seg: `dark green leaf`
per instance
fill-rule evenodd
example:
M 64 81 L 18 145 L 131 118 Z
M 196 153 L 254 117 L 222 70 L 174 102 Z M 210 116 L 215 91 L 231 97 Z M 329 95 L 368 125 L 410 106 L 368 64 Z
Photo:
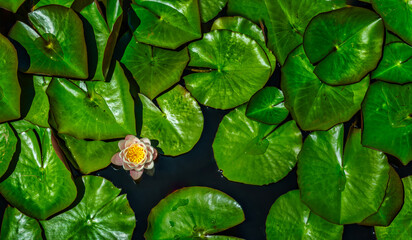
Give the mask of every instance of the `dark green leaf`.
M 6 208 L 4 215 L 0 233 L 0 239 L 4 239 L 4 240 L 8 239 L 12 240 L 13 239 L 36 240 L 41 240 L 42 238 L 41 234 L 42 230 L 39 223 L 34 219 L 27 216 L 22 213 L 17 209 L 10 206 Z
M 207 22 L 214 18 L 225 6 L 228 1 L 229 0 L 199 0 L 199 5 L 201 18 L 202 22 L 206 23 Z
M 21 79 L 21 80 L 26 88 L 27 89 L 30 84 L 29 81 L 33 81 L 34 91 L 34 97 L 30 107 L 30 109 L 24 119 L 36 125 L 43 127 L 49 127 L 48 118 L 49 120 L 49 101 L 48 97 L 46 93 L 46 89 L 47 89 L 51 80 L 51 77 L 37 76 L 32 76 L 32 78 L 28 78 L 26 77 Z
M 18 9 L 23 3 L 26 0 L 0 0 L 0 7 L 5 9 L 14 13 L 16 13 Z
M 7 122 L 2 124 L 0 124 L 0 177 L 4 175 L 8 168 L 11 161 L 16 150 L 17 139 L 12 129 Z
M 33 10 L 43 6 L 52 5 L 60 5 L 65 7 L 70 8 L 74 1 L 75 0 L 34 0 L 32 1 L 36 4 L 33 6 Z

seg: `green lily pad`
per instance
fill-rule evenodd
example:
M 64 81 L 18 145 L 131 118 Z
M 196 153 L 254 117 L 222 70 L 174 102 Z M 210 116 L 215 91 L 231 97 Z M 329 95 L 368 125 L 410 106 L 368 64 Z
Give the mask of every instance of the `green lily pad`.
M 110 165 L 112 156 L 117 152 L 119 152 L 118 141 L 100 141 L 80 140 L 65 134 L 59 134 L 59 137 L 64 141 L 64 145 L 63 150 L 66 154 L 65 155 L 75 168 L 79 170 L 82 174 L 88 174 L 104 168 Z
M 146 240 L 175 239 L 237 239 L 229 237 L 211 235 L 222 231 L 237 225 L 244 221 L 244 214 L 242 208 L 234 199 L 222 192 L 217 190 L 205 187 L 188 187 L 176 191 L 169 195 L 158 203 L 151 211 L 148 218 L 148 227 L 144 236 Z
M 136 135 L 135 120 L 134 103 L 129 91 L 129 83 L 119 63 L 117 63 L 112 77 L 111 82 L 93 81 L 89 81 L 77 83 L 66 79 L 58 78 L 54 78 L 51 82 L 47 90 L 47 94 L 50 100 L 50 108 L 53 119 L 51 123 L 54 128 L 61 134 L 67 134 L 80 139 L 85 139 L 104 140 L 108 139 L 121 138 L 129 134 Z M 66 103 L 70 100 L 70 104 Z
M 14 239 L 37 240 L 41 240 L 42 238 L 41 233 L 42 235 L 42 230 L 39 223 L 34 219 L 27 216 L 20 212 L 18 209 L 8 206 L 5 211 L 1 228 L 0 235 L 0 239 Z
M 411 76 L 412 68 L 412 46 L 405 43 L 395 42 L 388 45 L 385 45 L 384 50 L 383 57 L 377 68 L 372 73 L 372 78 L 382 80 L 388 82 L 403 84 L 404 83 L 412 82 Z
M 376 82 L 370 87 L 362 105 L 363 123 L 363 128 L 362 144 L 369 147 L 380 150 L 395 156 L 405 165 L 409 163 L 412 159 L 412 150 L 411 146 L 412 140 L 412 84 L 400 85 L 381 82 Z
M 27 77 L 21 78 L 22 85 L 27 86 L 23 90 L 27 90 L 29 85 L 32 84 L 34 88 L 34 97 L 31 103 L 29 111 L 24 119 L 36 125 L 43 127 L 49 127 L 48 118 L 49 120 L 49 100 L 46 91 L 49 85 L 52 78 L 43 76 L 33 76 L 29 78 Z M 33 83 L 29 83 L 30 80 Z
M 106 10 L 106 16 L 110 16 L 109 20 L 113 21 L 110 26 L 106 21 L 97 1 L 94 1 L 81 10 L 80 14 L 83 16 L 87 23 L 85 25 L 86 41 L 88 48 L 89 63 L 90 79 L 93 80 L 99 80 L 104 81 L 106 78 L 114 51 L 123 17 L 123 12 L 120 4 L 115 4 L 120 0 L 110 0 L 106 2 L 110 4 Z
M 389 178 L 389 173 L 390 167 L 384 153 L 361 146 L 361 129 L 352 128 L 349 135 L 343 152 L 344 126 L 340 124 L 327 131 L 317 131 L 310 134 L 306 139 L 299 157 L 297 173 L 298 177 L 298 184 L 300 189 L 302 201 L 316 214 L 333 223 L 340 224 L 348 224 L 360 222 L 369 216 L 377 212 L 383 201 Z
M 202 112 L 198 104 L 182 86 L 178 85 L 155 99 L 159 108 L 149 99 L 140 93 L 139 96 L 142 104 L 143 120 L 140 136 L 159 141 L 157 147 L 161 149 L 160 153 L 165 155 L 176 156 L 190 151 L 199 140 L 203 129 L 203 125 L 204 121 Z
M 394 34 L 391 32 L 387 30 L 386 32 L 385 41 L 385 45 L 387 45 L 391 43 L 398 42 L 404 42 Z
M 404 199 L 404 191 L 401 179 L 392 166 L 389 173 L 389 180 L 388 185 L 386 191 L 384 200 L 381 205 L 378 212 L 370 216 L 361 222 L 362 225 L 375 226 L 387 226 L 391 223 L 398 213 L 402 207 Z
M 214 18 L 226 5 L 228 1 L 229 0 L 199 0 L 200 15 L 201 17 L 202 22 L 206 23 L 207 22 Z
M 321 80 L 330 85 L 341 85 L 359 82 L 366 75 L 376 67 L 382 55 L 382 48 L 384 40 L 384 25 L 381 18 L 373 12 L 364 8 L 353 7 L 349 7 L 326 13 L 320 14 L 314 18 L 307 27 L 305 32 L 303 44 L 306 53 L 310 62 L 316 65 L 314 72 Z
M 20 117 L 20 99 L 21 89 L 18 80 L 17 71 L 18 61 L 17 57 L 17 53 L 13 45 L 7 38 L 0 34 L 0 70 L 1 68 L 0 75 L 0 123 L 16 119 Z
M 282 70 L 282 77 L 281 87 L 285 96 L 285 105 L 299 125 L 304 130 L 326 130 L 339 123 L 347 121 L 352 118 L 353 115 L 360 110 L 360 107 L 369 85 L 369 76 L 365 77 L 361 82 L 343 86 L 332 86 L 324 83 L 313 73 L 314 67 L 309 61 L 303 50 L 303 47 L 300 47 L 291 53 Z
M 276 66 L 276 58 L 270 50 L 266 46 L 264 32 L 264 30 L 260 28 L 252 22 L 242 17 L 236 16 L 234 17 L 223 17 L 216 19 L 212 26 L 211 30 L 215 30 L 222 29 L 230 30 L 236 32 L 242 33 L 248 36 L 257 42 L 262 48 L 265 52 L 267 56 L 271 66 L 271 73 L 275 72 Z
M 58 5 L 63 6 L 69 8 L 70 8 L 74 1 L 75 0 L 33 0 L 34 6 L 33 5 L 33 10 L 34 10 L 43 6 L 52 5 Z
M 289 112 L 284 105 L 284 97 L 282 91 L 275 87 L 266 87 L 257 92 L 250 100 L 247 106 L 246 112 L 246 116 L 254 120 L 259 121 L 266 124 L 278 124 L 282 122 L 288 116 Z
M 205 34 L 203 39 L 192 43 L 188 46 L 191 59 L 189 63 L 190 67 L 199 68 L 192 70 L 197 72 L 184 77 L 187 88 L 200 103 L 214 108 L 225 109 L 229 109 L 240 105 L 248 101 L 252 95 L 262 88 L 268 80 L 271 73 L 271 66 L 265 53 L 258 43 L 249 37 L 243 34 L 226 30 L 215 30 Z
M 19 133 L 20 143 L 20 153 L 14 171 L 4 181 L 0 183 L 0 192 L 8 202 L 25 214 L 31 217 L 39 219 L 44 219 L 66 208 L 75 200 L 76 194 L 76 188 L 72 179 L 70 172 L 56 153 L 52 143 L 52 136 L 51 129 L 34 127 L 34 129 L 20 132 L 19 128 L 15 130 Z
M 178 51 L 167 50 L 140 43 L 133 38 L 132 38 L 125 51 L 121 61 L 132 74 L 139 86 L 141 93 L 152 99 L 175 84 L 180 81 L 181 76 L 189 60 L 187 48 L 183 48 L 182 50 Z
M 24 2 L 26 0 L 0 0 L 0 8 L 3 8 L 14 13 L 16 13 L 19 8 Z
M 175 49 L 187 42 L 200 38 L 202 36 L 200 24 L 199 9 L 198 0 L 182 0 L 178 1 L 166 0 L 162 1 L 152 0 L 134 0 L 135 4 L 130 5 L 140 20 L 140 25 L 135 29 L 133 34 L 137 41 L 151 45 L 164 48 Z
M 7 170 L 15 152 L 16 151 L 17 139 L 12 129 L 7 122 L 2 124 L 0 124 L 0 177 L 4 175 Z
M 289 239 L 291 240 L 296 239 L 315 239 L 342 240 L 343 226 L 334 224 L 327 221 L 315 214 L 311 212 L 309 208 L 301 202 L 300 197 L 299 190 L 293 190 L 279 197 L 271 208 L 266 221 L 266 235 L 268 240 Z
M 213 143 L 213 150 L 217 165 L 223 171 L 223 175 L 228 179 L 232 181 L 256 185 L 263 185 L 273 183 L 282 179 L 290 172 L 297 162 L 297 156 L 302 146 L 302 138 L 301 133 L 294 121 L 290 121 L 282 125 L 276 129 L 277 125 L 267 125 L 250 119 L 245 116 L 246 105 L 242 105 L 225 116 L 220 124 Z
M 91 176 L 84 176 L 80 179 L 84 185 L 84 194 L 77 205 L 71 209 L 54 217 L 49 220 L 40 222 L 43 227 L 45 233 L 46 239 L 131 239 L 133 230 L 136 224 L 135 215 L 129 204 L 125 194 L 118 196 L 122 190 L 117 188 L 109 181 L 101 177 Z
M 376 236 L 378 240 L 392 239 L 400 239 L 404 240 L 410 239 L 411 235 L 412 223 L 412 175 L 402 179 L 403 184 L 405 193 L 404 198 L 404 203 L 401 210 L 392 222 L 388 227 L 384 227 L 376 226 L 375 228 Z
M 88 69 L 86 45 L 84 40 L 83 25 L 80 19 L 73 10 L 62 6 L 54 5 L 50 5 L 38 9 L 28 14 L 29 20 L 35 29 L 22 22 L 17 22 L 10 31 L 9 36 L 25 48 L 29 57 L 28 62 L 23 60 L 19 64 L 19 69 L 24 72 L 44 75 L 86 79 L 88 76 Z
M 372 5 L 375 11 L 382 17 L 386 27 L 391 31 L 396 34 L 409 44 L 412 45 L 412 24 L 405 24 L 412 22 L 412 5 L 410 1 L 398 0 L 371 0 Z

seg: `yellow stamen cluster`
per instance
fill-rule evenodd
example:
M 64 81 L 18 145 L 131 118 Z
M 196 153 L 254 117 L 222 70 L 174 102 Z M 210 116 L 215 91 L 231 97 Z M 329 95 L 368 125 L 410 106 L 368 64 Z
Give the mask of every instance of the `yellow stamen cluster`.
M 146 155 L 146 150 L 142 147 L 137 144 L 134 144 L 128 148 L 126 154 L 126 158 L 130 161 L 137 164 L 141 163 L 144 159 Z

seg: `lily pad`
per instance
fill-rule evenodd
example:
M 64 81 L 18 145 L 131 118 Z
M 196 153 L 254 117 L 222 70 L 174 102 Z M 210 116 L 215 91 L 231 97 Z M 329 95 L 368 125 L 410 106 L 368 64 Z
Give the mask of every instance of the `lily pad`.
M 187 48 L 183 48 L 182 50 L 178 51 L 167 50 L 140 43 L 133 38 L 132 38 L 126 49 L 121 61 L 132 74 L 139 86 L 141 93 L 152 99 L 175 84 L 180 81 L 181 76 L 189 60 L 189 57 Z
M 387 30 L 386 32 L 385 41 L 385 45 L 387 45 L 391 43 L 398 42 L 404 42 L 401 39 L 391 32 Z
M 148 218 L 148 227 L 144 236 L 146 240 L 175 239 L 193 239 L 197 238 L 202 239 L 237 239 L 232 237 L 216 236 L 212 235 L 237 225 L 244 221 L 244 214 L 240 205 L 232 198 L 224 193 L 217 190 L 205 187 L 187 187 L 174 192 L 159 202 L 151 211 Z
M 133 231 L 136 224 L 135 215 L 128 202 L 125 194 L 118 196 L 122 190 L 117 188 L 109 181 L 101 177 L 91 176 L 84 176 L 80 179 L 84 185 L 84 194 L 77 205 L 71 209 L 54 217 L 49 220 L 40 222 L 44 229 L 46 239 L 113 239 L 131 239 Z
M 15 152 L 16 151 L 17 139 L 12 129 L 7 122 L 2 124 L 0 124 L 0 177 L 4 175 L 7 170 Z
M 22 22 L 17 22 L 10 31 L 9 36 L 23 46 L 27 52 L 29 59 L 20 61 L 19 64 L 19 69 L 25 72 L 53 76 L 59 76 L 84 79 L 88 78 L 88 71 L 87 54 L 82 22 L 75 12 L 71 9 L 62 6 L 54 5 L 50 5 L 38 9 L 28 14 L 29 21 L 33 25 L 34 29 Z
M 199 0 L 200 15 L 201 17 L 202 22 L 206 23 L 207 22 L 214 18 L 225 6 L 227 4 L 228 0 Z
M 202 36 L 200 24 L 199 7 L 197 0 L 182 0 L 178 1 L 166 0 L 162 1 L 154 0 L 134 0 L 135 4 L 131 4 L 132 8 L 140 20 L 140 24 L 133 33 L 137 41 L 159 47 L 175 49 L 187 42 L 200 38 Z
M 302 146 L 302 138 L 301 133 L 294 121 L 290 121 L 282 125 L 276 129 L 277 125 L 267 125 L 247 118 L 245 114 L 246 106 L 244 105 L 227 114 L 220 124 L 213 143 L 213 150 L 217 165 L 223 171 L 223 175 L 228 179 L 232 181 L 256 185 L 263 185 L 273 183 L 282 179 L 290 172 L 297 162 L 297 156 Z
M 26 0 L 1 0 L 0 3 L 0 8 L 3 8 L 14 13 L 16 13 L 19 8 L 24 2 Z
M 372 84 L 368 92 L 362 105 L 363 123 L 363 127 L 362 144 L 369 147 L 380 150 L 395 156 L 405 165 L 409 163 L 412 159 L 412 150 L 411 146 L 412 140 L 412 84 L 400 85 L 381 82 L 377 82 Z
M 296 239 L 314 239 L 342 240 L 343 226 L 334 224 L 327 221 L 315 214 L 311 212 L 309 208 L 301 202 L 300 197 L 299 190 L 293 190 L 279 197 L 271 208 L 266 221 L 266 235 L 268 240 L 289 239 L 291 240 Z
M 404 83 L 412 82 L 411 76 L 412 68 L 412 46 L 405 43 L 395 42 L 388 45 L 385 45 L 384 50 L 383 57 L 377 68 L 372 73 L 372 78 L 382 80 L 388 82 L 403 84 Z
M 214 108 L 225 109 L 229 109 L 240 105 L 248 101 L 252 95 L 262 88 L 268 80 L 271 73 L 271 67 L 268 58 L 263 50 L 258 43 L 249 37 L 243 34 L 226 30 L 215 30 L 205 34 L 203 39 L 192 43 L 188 46 L 191 59 L 189 63 L 189 67 L 194 67 L 193 71 L 197 72 L 184 77 L 187 88 L 200 103 Z
M 42 230 L 39 223 L 34 219 L 27 216 L 22 213 L 17 209 L 10 206 L 6 208 L 3 219 L 0 234 L 0 239 L 14 239 L 37 240 L 42 240 Z
M 16 130 L 19 134 L 20 144 L 19 148 L 20 152 L 14 171 L 0 184 L 0 192 L 8 202 L 25 214 L 31 217 L 39 219 L 44 219 L 68 207 L 74 200 L 76 196 L 76 188 L 72 179 L 70 172 L 56 153 L 52 144 L 52 136 L 51 129 L 34 127 L 40 130 L 29 130 L 21 132 L 17 128 Z
M 381 205 L 378 212 L 370 216 L 361 222 L 362 225 L 375 226 L 387 226 L 391 223 L 398 213 L 402 207 L 404 199 L 404 190 L 401 179 L 392 166 L 389 173 L 389 180 L 388 185 L 386 191 L 384 200 Z
M 324 83 L 313 73 L 314 67 L 309 61 L 303 50 L 302 45 L 291 53 L 282 70 L 282 80 L 281 84 L 283 92 L 285 95 L 285 105 L 299 125 L 304 130 L 326 130 L 339 123 L 347 121 L 352 118 L 353 115 L 360 110 L 361 104 L 369 85 L 369 76 L 365 77 L 361 82 L 343 86 L 332 86 Z
M 285 120 L 289 113 L 289 112 L 284 105 L 284 97 L 282 91 L 275 87 L 266 87 L 256 93 L 250 100 L 247 106 L 246 112 L 246 116 L 254 120 L 259 121 L 266 124 L 278 124 Z
M 142 94 L 138 94 L 142 103 L 143 121 L 140 136 L 159 141 L 158 147 L 162 150 L 159 152 L 165 155 L 176 156 L 190 151 L 199 140 L 203 129 L 203 125 L 204 121 L 201 109 L 197 103 L 185 89 L 182 86 L 178 85 L 172 89 L 155 99 L 159 108 L 155 104 Z
M 34 88 L 34 97 L 31 103 L 30 109 L 24 119 L 36 125 L 43 127 L 49 127 L 48 118 L 49 120 L 49 100 L 46 91 L 52 78 L 43 76 L 32 76 L 32 78 L 25 77 L 20 79 L 24 86 L 27 91 L 28 86 L 32 84 Z M 30 80 L 34 83 L 29 83 Z
M 406 239 L 404 240 L 410 239 L 411 234 L 410 230 L 412 229 L 412 176 L 410 176 L 402 179 L 403 184 L 405 193 L 404 198 L 404 203 L 401 210 L 392 222 L 388 227 L 384 227 L 376 226 L 375 228 L 376 236 L 378 240 L 391 239 Z
M 351 7 L 320 14 L 313 19 L 307 27 L 305 32 L 303 44 L 306 53 L 310 62 L 316 65 L 314 72 L 321 80 L 330 85 L 341 85 L 359 82 L 366 75 L 376 67 L 382 55 L 382 48 L 384 40 L 384 25 L 381 18 L 373 12 L 364 8 Z
M 117 152 L 119 152 L 118 141 L 100 141 L 80 140 L 65 134 L 59 134 L 59 137 L 64 141 L 64 145 L 63 149 L 67 158 L 73 165 L 77 169 L 84 174 L 88 174 L 95 171 L 102 169 L 110 165 L 112 156 Z
M 20 117 L 20 99 L 21 89 L 18 80 L 17 71 L 18 61 L 17 57 L 17 53 L 15 49 L 11 43 L 7 38 L 0 34 L 0 70 L 1 68 L 0 75 L 0 123 L 16 119 Z
M 373 214 L 377 212 L 383 202 L 389 178 L 389 173 L 390 167 L 384 153 L 361 146 L 361 129 L 352 128 L 349 135 L 343 152 L 344 126 L 340 124 L 327 131 L 317 131 L 310 134 L 306 139 L 299 157 L 297 173 L 298 177 L 298 183 L 301 194 L 302 201 L 316 214 L 333 223 L 340 224 L 345 224 L 358 223 Z
M 33 5 L 33 10 L 34 10 L 43 6 L 52 5 L 58 5 L 63 6 L 69 8 L 70 8 L 74 1 L 75 0 L 33 0 L 34 6 Z
M 404 24 L 412 22 L 412 5 L 410 1 L 394 0 L 371 0 L 372 5 L 375 11 L 382 17 L 386 27 L 391 31 L 396 34 L 409 44 L 412 45 L 412 24 Z
M 85 139 L 104 140 L 108 139 L 121 138 L 129 134 L 135 135 L 135 120 L 134 103 L 129 91 L 129 83 L 119 63 L 117 63 L 112 77 L 111 82 L 93 81 L 89 81 L 77 83 L 66 79 L 58 78 L 54 78 L 51 82 L 47 90 L 47 94 L 50 100 L 50 108 L 53 119 L 51 122 L 52 126 L 61 134 L 67 134 L 80 139 Z M 66 104 L 68 100 L 71 104 Z

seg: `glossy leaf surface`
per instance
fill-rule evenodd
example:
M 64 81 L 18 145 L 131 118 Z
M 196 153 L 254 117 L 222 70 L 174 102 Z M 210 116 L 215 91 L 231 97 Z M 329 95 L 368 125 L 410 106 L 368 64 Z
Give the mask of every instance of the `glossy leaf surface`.
M 132 38 L 126 49 L 121 61 L 132 74 L 139 86 L 141 93 L 152 99 L 178 82 L 179 82 L 184 69 L 189 61 L 189 57 L 187 48 L 183 48 L 182 50 L 178 51 L 167 50 L 151 46 L 137 42 L 134 37 Z
M 157 98 L 156 101 L 159 109 L 155 104 L 142 94 L 138 94 L 142 103 L 142 115 L 143 120 L 141 132 L 141 136 L 152 140 L 156 140 L 160 143 L 156 147 L 160 148 L 160 153 L 165 155 L 176 156 L 190 151 L 199 140 L 203 129 L 203 125 L 204 121 L 201 109 L 197 103 L 185 89 L 182 86 L 178 85 Z
M 314 18 L 307 27 L 304 37 L 303 45 L 310 62 L 316 65 L 314 72 L 321 80 L 330 85 L 341 85 L 359 82 L 366 75 L 377 66 L 382 54 L 382 49 L 384 38 L 384 26 L 381 18 L 373 12 L 364 8 L 350 7 L 318 15 Z
M 289 112 L 284 105 L 284 97 L 282 91 L 275 87 L 266 87 L 257 92 L 250 100 L 247 106 L 246 112 L 246 116 L 254 120 L 259 121 L 266 124 L 279 124 L 288 116 Z
M 303 130 L 326 130 L 339 123 L 347 121 L 357 112 L 360 110 L 360 106 L 368 88 L 369 84 L 369 76 L 358 83 L 342 86 L 331 86 L 323 82 L 313 73 L 314 67 L 309 61 L 304 52 L 302 46 L 292 52 L 282 69 L 281 84 L 283 92 L 285 96 L 285 105 L 289 110 L 296 121 Z
M 94 81 L 76 82 L 60 78 L 56 78 L 52 80 L 47 91 L 50 101 L 50 109 L 52 113 L 54 123 L 53 127 L 57 129 L 59 133 L 70 135 L 79 139 L 87 139 L 102 140 L 125 137 L 128 134 L 136 135 L 135 124 L 134 103 L 129 91 L 129 83 L 119 63 L 117 63 L 112 78 L 110 82 Z M 70 104 L 66 103 L 70 98 Z
M 12 159 L 15 152 L 16 151 L 17 139 L 12 129 L 8 123 L 2 123 L 4 124 L 0 124 L 0 177 L 4 175 L 6 172 Z
M 101 177 L 91 176 L 84 176 L 80 179 L 84 185 L 84 194 L 77 205 L 73 208 L 54 217 L 46 221 L 41 221 L 47 239 L 55 239 L 57 240 L 64 239 L 131 239 L 136 222 L 134 213 L 129 204 L 125 195 L 118 196 L 121 190 L 117 188 L 109 181 Z
M 217 165 L 223 172 L 223 174 L 228 180 L 243 183 L 257 185 L 263 185 L 273 183 L 279 181 L 289 173 L 296 164 L 298 154 L 301 149 L 302 143 L 302 138 L 301 133 L 294 121 L 289 121 L 273 131 L 278 126 L 274 125 L 267 125 L 250 119 L 245 116 L 246 105 L 242 105 L 225 116 L 220 124 L 213 143 L 213 150 Z
M 28 86 L 32 84 L 34 89 L 34 97 L 31 103 L 30 109 L 24 119 L 36 125 L 43 127 L 49 127 L 48 118 L 49 120 L 49 100 L 46 91 L 48 87 L 52 77 L 36 76 L 31 77 L 25 77 L 21 79 L 21 81 L 25 87 L 23 91 L 28 89 Z
M 70 8 L 74 1 L 75 0 L 34 0 L 32 1 L 36 4 L 33 6 L 33 10 L 43 6 L 52 5 L 60 5 L 65 7 Z
M 161 1 L 157 0 L 135 0 L 135 4 L 131 4 L 132 8 L 140 20 L 140 24 L 133 33 L 137 41 L 159 47 L 175 49 L 185 43 L 202 37 L 201 33 L 198 0 L 182 0 L 178 1 L 166 0 Z
M 206 23 L 207 22 L 214 18 L 225 6 L 228 1 L 229 0 L 199 0 L 200 15 L 201 17 L 202 22 Z
M 401 160 L 401 162 L 405 165 L 412 160 L 412 150 L 411 146 L 412 142 L 412 84 L 400 85 L 381 82 L 375 82 L 369 89 L 362 106 L 363 122 L 363 128 L 362 144 L 371 148 L 378 149 L 393 155 Z
M 0 234 L 0 239 L 14 239 L 37 240 L 41 240 L 42 238 L 41 234 L 42 230 L 39 223 L 34 219 L 27 216 L 22 213 L 17 209 L 10 206 L 8 206 L 4 213 Z
M 149 240 L 174 239 L 193 239 L 195 238 L 204 239 L 237 239 L 221 236 L 216 236 L 212 235 L 239 224 L 245 220 L 241 206 L 232 198 L 224 193 L 217 190 L 205 187 L 188 187 L 176 191 L 169 195 L 158 203 L 151 211 L 148 218 L 148 227 L 145 233 L 145 239 Z
M 189 63 L 190 67 L 196 68 L 194 73 L 184 77 L 187 88 L 200 103 L 214 108 L 227 109 L 235 107 L 248 101 L 252 95 L 263 87 L 268 80 L 271 72 L 271 67 L 265 53 L 258 43 L 247 36 L 243 34 L 226 30 L 217 30 L 204 34 L 204 39 L 189 44 L 189 51 L 191 59 Z
M 327 131 L 317 131 L 310 134 L 306 139 L 299 157 L 297 174 L 298 176 L 298 183 L 301 193 L 301 199 L 313 212 L 334 223 L 339 224 L 347 224 L 360 222 L 367 217 L 377 212 L 384 198 L 387 185 L 389 178 L 389 172 L 390 168 L 384 153 L 361 146 L 361 130 L 352 128 L 350 132 L 344 150 L 343 147 L 343 125 L 340 124 Z
M 299 190 L 293 190 L 279 197 L 271 208 L 266 221 L 266 235 L 268 240 L 288 239 L 292 240 L 309 239 L 317 240 L 319 239 L 338 240 L 342 239 L 343 230 L 343 226 L 334 224 L 327 221 L 313 213 L 310 210 L 306 205 L 301 202 Z
M 23 4 L 25 0 L 1 0 L 0 3 L 0 8 L 3 8 L 14 13 L 17 12 L 18 8 Z

